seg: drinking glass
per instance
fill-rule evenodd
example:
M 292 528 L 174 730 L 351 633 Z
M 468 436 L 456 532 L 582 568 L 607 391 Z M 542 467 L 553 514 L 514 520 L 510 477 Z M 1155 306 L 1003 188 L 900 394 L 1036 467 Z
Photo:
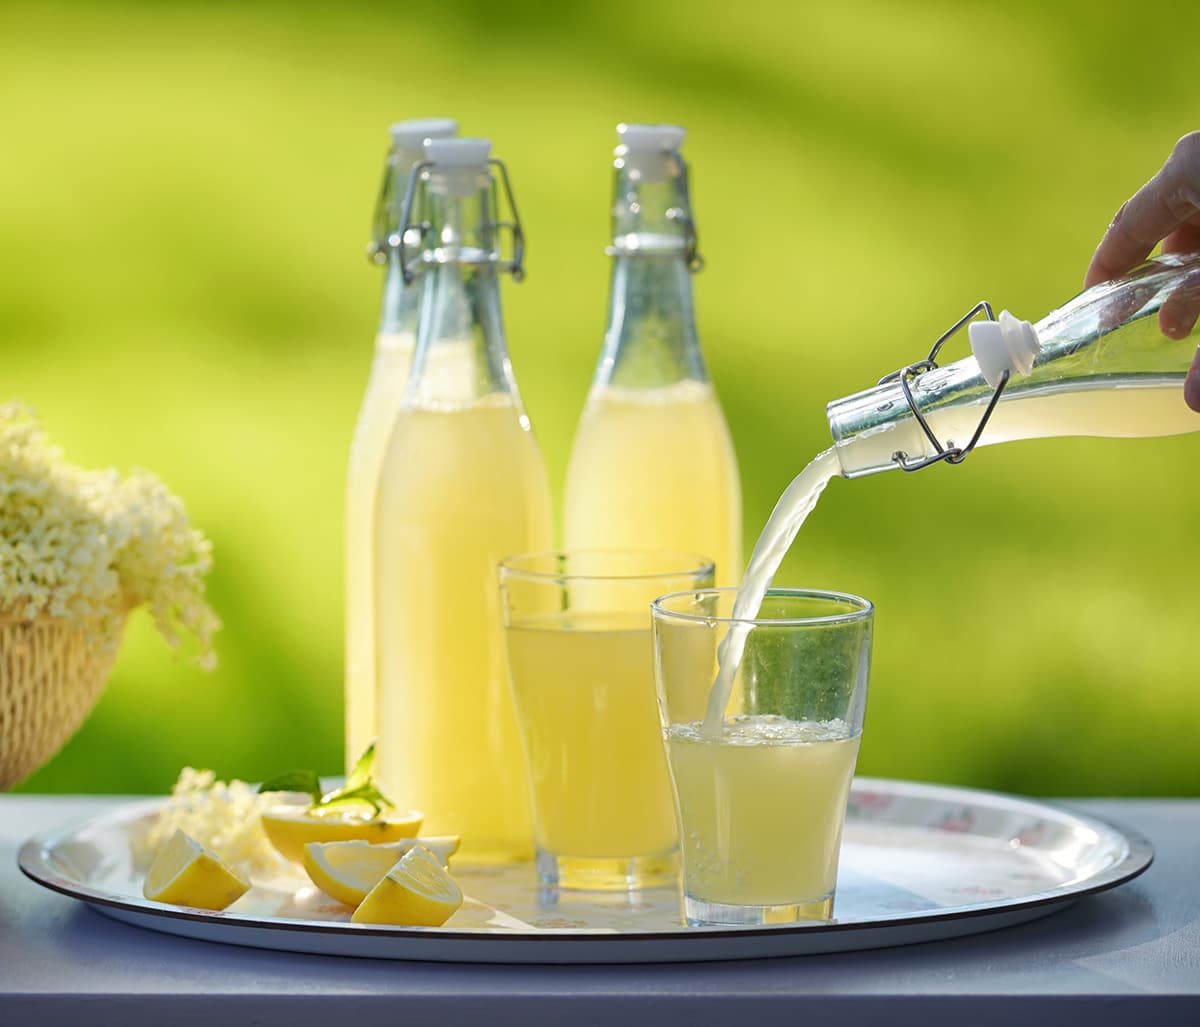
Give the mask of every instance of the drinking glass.
M 736 589 L 689 590 L 658 598 L 652 605 L 657 686 L 667 758 L 679 817 L 685 918 L 689 924 L 762 924 L 831 919 L 842 827 L 864 719 L 873 629 L 873 605 L 865 599 L 842 593 L 779 588 L 768 591 L 756 618 L 732 618 Z M 718 664 L 718 647 L 728 637 L 730 654 L 745 644 L 726 702 L 710 701 Z
M 542 886 L 612 890 L 673 885 L 678 876 L 676 823 L 656 706 L 650 604 L 655 597 L 676 589 L 712 586 L 714 566 L 706 557 L 665 552 L 613 550 L 522 554 L 501 561 L 499 577 L 508 662 L 516 715 L 526 757 L 532 799 L 537 873 Z

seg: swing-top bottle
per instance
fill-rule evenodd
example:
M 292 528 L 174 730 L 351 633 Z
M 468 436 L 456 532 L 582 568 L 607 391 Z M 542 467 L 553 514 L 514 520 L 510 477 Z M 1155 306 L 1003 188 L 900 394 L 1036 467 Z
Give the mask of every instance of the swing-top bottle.
M 735 583 L 741 573 L 741 497 L 737 464 L 728 427 L 705 366 L 695 326 L 691 274 L 701 266 L 686 165 L 680 153 L 685 131 L 676 125 L 619 125 L 620 144 L 615 151 L 612 246 L 613 261 L 608 322 L 598 365 L 573 446 L 566 484 L 564 538 L 567 549 L 650 549 L 698 553 L 714 561 L 718 583 Z
M 551 507 L 544 465 L 519 396 L 506 347 L 498 287 L 503 272 L 520 276 L 523 238 L 503 164 L 490 158 L 487 140 L 428 140 L 425 160 L 415 168 L 404 206 L 398 255 L 403 273 L 423 279 L 416 346 L 410 378 L 386 451 L 379 489 L 376 524 L 377 636 L 380 710 L 378 766 L 379 787 L 398 805 L 424 811 L 423 833 L 461 835 L 461 855 L 480 862 L 530 857 L 531 831 L 524 767 L 505 668 L 496 574 L 503 556 L 552 547 Z M 418 225 L 420 245 L 408 246 L 406 231 Z M 511 220 L 500 215 L 502 200 L 511 212 Z M 502 254 L 502 239 L 512 246 L 512 255 Z
M 1200 430 L 1200 416 L 1183 401 L 1183 382 L 1200 340 L 1196 324 L 1200 306 L 1200 254 L 1168 255 L 1150 260 L 1123 278 L 1090 288 L 1033 325 L 1005 312 L 994 318 L 989 304 L 981 303 L 941 338 L 928 357 L 886 376 L 876 387 L 829 403 L 827 413 L 842 474 L 850 478 L 896 468 L 915 470 L 938 462 L 960 463 L 976 445 L 1053 436 L 1141 437 L 1174 435 Z M 964 325 L 970 337 L 972 355 L 941 367 L 936 360 L 941 344 Z

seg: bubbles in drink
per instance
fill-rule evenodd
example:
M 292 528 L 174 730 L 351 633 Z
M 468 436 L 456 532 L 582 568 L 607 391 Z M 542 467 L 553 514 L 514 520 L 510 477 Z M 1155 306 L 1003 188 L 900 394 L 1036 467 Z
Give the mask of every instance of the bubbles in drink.
M 719 738 L 712 738 L 705 733 L 700 722 L 673 724 L 666 730 L 670 739 L 689 742 L 741 746 L 766 745 L 796 745 L 813 744 L 843 740 L 851 737 L 853 732 L 849 724 L 840 718 L 824 721 L 797 721 L 778 715 L 738 715 L 726 719 L 722 724 Z

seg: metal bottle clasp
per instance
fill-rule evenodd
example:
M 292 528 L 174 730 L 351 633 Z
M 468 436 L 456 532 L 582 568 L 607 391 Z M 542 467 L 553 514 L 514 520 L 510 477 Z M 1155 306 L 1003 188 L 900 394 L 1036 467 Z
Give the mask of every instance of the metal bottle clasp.
M 938 439 L 918 407 L 910 385 L 921 375 L 938 368 L 936 357 L 946 341 L 982 312 L 988 320 L 995 320 L 992 306 L 985 300 L 978 303 L 937 339 L 926 358 L 889 374 L 880 379 L 879 386 L 897 380 L 912 414 L 935 450 L 933 455 L 920 460 L 912 460 L 902 451 L 895 452 L 892 458 L 904 471 L 915 471 L 942 461 L 955 465 L 962 463 L 978 442 L 1010 378 L 1010 371 L 1005 370 L 972 436 L 965 446 L 944 446 Z
M 690 273 L 697 273 L 703 269 L 705 262 L 699 251 L 697 227 L 691 214 L 690 181 L 690 171 L 686 161 L 677 150 L 668 150 L 673 159 L 681 166 L 681 179 L 682 205 L 669 208 L 665 213 L 666 220 L 679 222 L 683 229 L 683 257 Z M 638 257 L 673 255 L 679 251 L 674 247 L 648 250 L 620 247 L 614 244 L 606 247 L 605 252 L 607 256 Z
M 676 208 L 668 212 L 668 217 L 676 217 L 683 220 L 685 231 L 685 258 L 688 270 L 695 274 L 704 268 L 704 259 L 699 252 L 698 241 L 698 233 L 691 212 L 693 208 L 690 193 L 690 168 L 687 162 L 677 150 L 674 155 L 681 166 L 683 199 L 684 205 L 682 209 Z
M 498 170 L 498 178 L 512 219 L 503 219 L 499 210 L 499 190 L 491 190 L 490 217 L 489 226 L 499 232 L 507 229 L 511 237 L 511 258 L 505 259 L 499 256 L 474 262 L 489 264 L 512 274 L 514 281 L 523 281 L 524 275 L 525 238 L 505 164 L 497 158 L 489 158 L 486 164 Z M 405 284 L 411 284 L 416 274 L 409 251 L 414 247 L 420 247 L 432 227 L 428 220 L 413 222 L 413 206 L 417 185 L 424 171 L 434 166 L 434 161 L 422 160 L 413 166 L 404 197 L 398 228 L 387 237 L 387 246 L 397 252 Z M 496 248 L 498 254 L 503 248 L 498 240 Z
M 367 260 L 373 264 L 382 265 L 386 263 L 389 249 L 389 225 L 394 221 L 395 206 L 393 164 L 396 154 L 391 154 L 385 165 L 382 183 L 373 213 L 371 239 L 366 248 Z

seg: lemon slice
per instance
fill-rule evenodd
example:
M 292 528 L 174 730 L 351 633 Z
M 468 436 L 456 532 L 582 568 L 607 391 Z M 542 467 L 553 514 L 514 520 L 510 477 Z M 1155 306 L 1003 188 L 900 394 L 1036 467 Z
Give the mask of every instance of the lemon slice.
M 357 906 L 406 853 L 418 845 L 425 846 L 444 866 L 459 846 L 459 836 L 430 836 L 420 839 L 405 839 L 389 844 L 370 844 L 364 841 L 308 843 L 304 846 L 303 865 L 313 883 L 327 895 L 347 905 Z
M 269 808 L 261 814 L 262 825 L 269 840 L 279 853 L 292 862 L 303 863 L 304 845 L 310 842 L 324 842 L 362 840 L 371 843 L 393 842 L 415 836 L 424 816 L 418 811 L 391 812 L 381 817 L 367 819 L 344 812 L 330 812 L 323 815 L 311 815 L 305 805 L 285 804 Z
M 145 898 L 155 901 L 211 910 L 223 910 L 250 889 L 250 882 L 213 852 L 177 828 L 174 833 L 158 852 L 148 871 L 143 890 Z
M 379 881 L 358 906 L 351 918 L 352 922 L 436 927 L 441 925 L 463 904 L 463 893 L 436 857 L 422 845 L 416 845 Z

